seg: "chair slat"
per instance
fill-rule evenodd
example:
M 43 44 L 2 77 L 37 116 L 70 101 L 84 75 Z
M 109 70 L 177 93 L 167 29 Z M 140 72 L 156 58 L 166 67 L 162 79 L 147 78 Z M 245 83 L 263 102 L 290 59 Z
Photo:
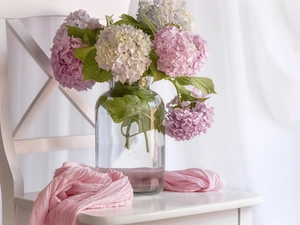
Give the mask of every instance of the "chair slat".
M 71 150 L 76 149 L 93 148 L 95 145 L 95 136 L 93 135 L 82 135 L 80 136 L 67 136 L 57 137 L 39 138 L 31 139 L 15 140 L 14 142 L 15 150 L 17 154 L 24 154 L 42 152 L 47 152 L 63 150 Z
M 28 131 L 39 113 L 43 108 L 46 103 L 50 98 L 55 90 L 58 88 L 58 83 L 55 79 L 51 78 L 45 83 L 45 84 L 37 95 L 34 99 L 30 105 L 17 125 L 13 132 L 13 138 L 16 139 L 21 139 L 25 138 Z
M 24 26 L 19 19 L 7 19 L 6 22 L 7 26 L 22 45 L 40 67 L 45 73 L 48 77 L 52 78 L 53 74 L 51 64 L 49 58 L 36 42 Z M 57 82 L 53 80 L 48 84 L 42 88 L 26 112 L 17 126 L 13 134 L 15 139 L 20 139 L 24 138 L 34 119 L 38 113 L 40 111 L 51 96 L 51 95 L 58 86 Z M 94 117 L 94 110 L 79 96 L 77 92 L 69 90 L 59 87 L 60 91 L 66 96 L 75 107 L 92 126 L 95 126 Z
M 78 92 L 72 89 L 66 89 L 59 86 L 59 90 L 63 93 L 74 106 L 90 124 L 94 127 L 95 127 L 95 114 L 94 110 L 78 93 Z
M 8 19 L 6 20 L 7 26 L 14 35 L 19 41 L 26 50 L 40 67 L 49 77 L 53 77 L 53 74 L 51 65 L 50 61 L 48 57 L 38 44 L 36 42 L 25 27 L 24 26 L 19 19 Z

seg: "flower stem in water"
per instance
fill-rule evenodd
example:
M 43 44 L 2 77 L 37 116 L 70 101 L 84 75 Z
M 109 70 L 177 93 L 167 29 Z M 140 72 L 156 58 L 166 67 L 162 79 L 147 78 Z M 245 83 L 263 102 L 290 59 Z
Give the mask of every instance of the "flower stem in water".
M 125 137 L 125 147 L 128 149 L 130 149 L 130 130 L 132 122 L 132 120 L 131 120 L 127 127 Z

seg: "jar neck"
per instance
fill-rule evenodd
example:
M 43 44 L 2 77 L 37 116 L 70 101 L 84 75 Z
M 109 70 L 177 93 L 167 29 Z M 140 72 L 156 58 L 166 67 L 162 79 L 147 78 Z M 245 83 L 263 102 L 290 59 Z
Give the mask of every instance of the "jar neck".
M 120 87 L 124 87 L 128 86 L 133 87 L 139 89 L 149 89 L 150 87 L 151 81 L 151 77 L 149 76 L 145 76 L 147 77 L 142 77 L 136 82 L 130 84 L 126 82 L 124 83 L 117 81 L 117 83 L 113 77 L 109 82 L 109 88 L 112 89 Z

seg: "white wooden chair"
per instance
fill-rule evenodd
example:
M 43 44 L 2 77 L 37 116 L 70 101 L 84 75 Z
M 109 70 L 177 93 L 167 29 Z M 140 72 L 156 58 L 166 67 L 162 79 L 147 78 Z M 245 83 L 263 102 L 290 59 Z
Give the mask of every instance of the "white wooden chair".
M 91 16 L 96 17 L 115 14 L 116 16 L 129 10 L 130 0 L 90 0 L 86 1 L 78 0 L 0 0 L 1 5 L 0 10 L 0 181 L 2 196 L 2 209 L 3 225 L 28 225 L 31 211 L 37 193 L 24 193 L 24 184 L 22 171 L 18 158 L 18 154 L 30 154 L 38 152 L 44 152 L 91 147 L 94 147 L 94 135 L 85 135 L 33 138 L 28 139 L 27 135 L 30 127 L 55 91 L 59 89 L 90 124 L 94 126 L 94 111 L 77 92 L 61 88 L 52 76 L 52 71 L 49 59 L 19 20 L 21 18 L 60 15 L 65 16 L 77 9 L 85 9 Z M 118 208 L 103 210 L 96 210 L 86 211 L 78 215 L 78 220 L 84 224 L 103 225 L 119 224 L 146 225 L 157 225 L 161 224 L 170 225 L 194 224 L 209 225 L 252 225 L 252 206 L 262 202 L 261 196 L 255 194 L 226 191 L 206 193 L 180 193 L 164 192 L 156 196 L 134 198 L 132 208 Z M 16 126 L 12 126 L 12 113 L 9 105 L 14 104 L 10 99 L 9 83 L 11 75 L 9 68 L 8 54 L 11 50 L 7 43 L 12 35 L 17 39 L 41 69 L 49 78 L 42 87 Z M 135 5 L 139 0 L 131 0 Z
M 2 209 L 3 225 L 24 224 L 28 224 L 28 221 L 33 202 L 37 193 L 25 194 L 24 191 L 23 176 L 17 155 L 23 154 L 71 149 L 85 148 L 94 146 L 94 135 L 33 138 L 27 139 L 27 133 L 30 127 L 55 90 L 59 89 L 90 124 L 94 126 L 94 111 L 76 91 L 61 88 L 53 77 L 52 70 L 49 59 L 20 21 L 21 18 L 47 16 L 62 16 L 62 19 L 71 12 L 78 9 L 85 9 L 91 16 L 103 19 L 105 15 L 113 15 L 117 16 L 123 13 L 128 13 L 130 0 L 91 0 L 87 1 L 77 0 L 30 0 L 26 1 L 20 0 L 0 0 L 1 4 L 0 11 L 0 180 L 2 196 Z M 9 83 L 8 52 L 11 50 L 7 44 L 7 32 L 11 32 L 18 40 L 43 71 L 48 77 L 48 79 L 28 108 L 15 128 L 13 129 L 11 120 L 9 88 L 8 81 Z

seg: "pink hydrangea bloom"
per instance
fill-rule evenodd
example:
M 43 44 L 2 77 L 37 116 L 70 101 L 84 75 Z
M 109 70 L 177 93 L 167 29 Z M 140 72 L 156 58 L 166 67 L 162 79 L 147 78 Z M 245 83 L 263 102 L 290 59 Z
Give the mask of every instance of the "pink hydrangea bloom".
M 165 127 L 165 131 L 167 135 L 174 138 L 178 141 L 184 140 L 188 140 L 202 133 L 206 133 L 207 129 L 211 127 L 211 126 L 214 121 L 213 119 L 214 115 L 214 108 L 208 106 L 208 104 L 204 102 L 196 101 L 194 107 L 192 107 L 191 102 L 187 101 L 182 103 L 183 108 L 175 107 L 178 106 L 178 101 L 177 97 L 167 104 L 168 112 L 165 119 L 163 123 Z
M 198 67 L 202 68 L 206 62 L 208 55 L 209 54 L 207 41 L 203 39 L 200 35 L 195 35 L 193 38 L 193 42 L 197 48 L 199 52 L 198 53 L 197 58 L 198 58 L 197 62 L 199 63 Z
M 84 46 L 80 38 L 68 37 L 68 31 L 66 26 L 76 26 L 82 29 L 87 28 L 94 29 L 102 26 L 97 19 L 90 18 L 86 11 L 82 10 L 79 10 L 72 13 L 66 18 L 64 23 L 60 27 L 57 31 L 53 41 L 53 45 L 51 49 L 51 62 L 55 79 L 59 82 L 61 86 L 75 89 L 78 91 L 87 90 L 87 88 L 91 88 L 95 83 L 95 81 L 91 80 L 84 82 L 84 78 L 82 72 L 82 62 L 74 56 L 74 49 Z
M 155 51 L 159 58 L 157 64 L 157 68 L 172 77 L 175 77 L 185 75 L 196 75 L 200 71 L 204 64 L 206 60 L 207 56 L 207 45 L 206 41 L 202 39 L 199 35 L 193 36 L 185 31 L 180 31 L 177 27 L 173 26 L 168 26 L 161 30 L 160 30 L 155 34 L 153 44 L 154 42 Z

